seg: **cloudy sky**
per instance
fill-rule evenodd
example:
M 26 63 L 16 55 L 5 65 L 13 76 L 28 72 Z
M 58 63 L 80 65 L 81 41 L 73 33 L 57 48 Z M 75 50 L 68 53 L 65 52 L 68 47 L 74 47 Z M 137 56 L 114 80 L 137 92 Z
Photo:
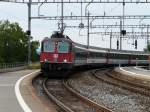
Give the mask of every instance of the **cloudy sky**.
M 27 29 L 27 6 L 26 4 L 22 4 L 8 3 L 0 2 L 0 20 L 7 20 L 7 19 L 12 22 L 18 22 L 25 32 Z M 42 20 L 32 20 L 32 35 L 34 38 L 34 40 L 40 40 L 40 41 L 45 37 L 49 37 L 53 31 L 57 31 L 58 29 L 58 21 Z M 102 15 L 100 16 L 107 15 L 105 16 L 114 15 L 122 15 L 122 4 L 92 4 L 88 7 L 88 11 L 89 10 L 91 15 Z M 149 11 L 150 7 L 150 4 L 126 4 L 125 7 L 125 15 L 150 15 Z M 66 27 L 65 31 L 65 35 L 66 34 L 73 40 L 80 43 L 85 44 L 87 43 L 87 29 L 83 29 L 79 31 L 79 29 L 67 29 Z M 92 45 L 102 47 L 109 48 L 110 39 L 110 35 L 90 34 L 90 45 Z M 42 15 L 49 16 L 55 16 L 60 15 L 60 4 L 44 4 L 41 8 L 40 14 Z M 80 15 L 81 15 L 81 4 L 69 4 L 71 5 L 65 4 L 64 7 L 64 15 L 68 16 L 71 15 L 75 16 Z M 95 20 L 91 23 L 94 25 L 100 24 L 99 25 L 115 24 L 119 25 L 121 21 L 117 20 L 108 20 L 102 19 L 100 20 Z M 123 49 L 126 50 L 135 50 L 133 44 L 135 40 L 133 39 L 132 39 L 127 38 L 123 39 Z M 125 20 L 125 24 L 127 25 L 132 24 L 132 25 L 143 24 L 149 24 L 150 22 L 149 20 L 140 19 L 138 20 Z M 143 50 L 143 49 L 146 45 L 146 41 L 145 37 L 140 36 L 142 37 L 138 39 L 138 49 L 136 50 Z M 107 28 L 109 29 L 90 29 L 90 32 L 100 32 L 111 31 L 111 30 L 115 31 L 119 31 L 119 29 L 113 29 Z M 39 4 L 34 4 L 36 5 L 32 5 L 32 16 L 38 16 L 38 8 Z M 81 19 L 80 21 L 73 21 L 69 20 L 71 21 L 64 21 L 67 26 L 78 25 L 81 23 Z M 146 29 L 142 29 L 144 30 L 137 28 L 133 29 L 125 29 L 128 31 L 132 32 L 137 31 L 141 32 L 142 31 L 146 31 Z M 112 48 L 116 49 L 116 42 L 118 38 L 113 38 L 112 41 Z M 83 16 L 85 13 L 85 8 L 86 4 L 84 5 L 83 6 Z M 87 19 L 86 21 L 82 21 L 86 26 L 87 24 Z

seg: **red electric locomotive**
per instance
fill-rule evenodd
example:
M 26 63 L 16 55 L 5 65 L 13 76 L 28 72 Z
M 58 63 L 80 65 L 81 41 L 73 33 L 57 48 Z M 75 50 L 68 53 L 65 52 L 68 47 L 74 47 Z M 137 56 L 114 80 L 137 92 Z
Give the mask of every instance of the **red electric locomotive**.
M 58 32 L 56 32 L 50 37 L 52 38 L 46 38 L 42 41 L 41 50 L 40 59 L 41 65 L 41 69 L 45 71 L 58 70 L 70 69 L 72 68 L 73 58 L 73 53 L 72 51 L 73 49 L 71 40 L 66 36 L 65 36 Z
M 135 65 L 137 62 L 139 66 L 140 65 L 146 65 L 149 63 L 148 58 L 150 55 L 149 53 L 142 52 L 136 51 L 131 51 L 119 50 L 102 48 L 91 46 L 82 45 L 78 43 L 73 42 L 69 37 L 65 36 L 58 32 L 56 32 L 50 37 L 52 38 L 46 38 L 42 41 L 41 48 L 40 60 L 41 64 L 41 69 L 49 73 L 48 71 L 58 71 L 60 75 L 63 77 L 64 74 L 61 74 L 60 72 L 64 70 L 69 70 L 74 67 L 76 66 L 80 66 L 87 65 L 94 66 L 115 65 Z M 52 75 L 53 74 L 49 75 L 52 76 Z

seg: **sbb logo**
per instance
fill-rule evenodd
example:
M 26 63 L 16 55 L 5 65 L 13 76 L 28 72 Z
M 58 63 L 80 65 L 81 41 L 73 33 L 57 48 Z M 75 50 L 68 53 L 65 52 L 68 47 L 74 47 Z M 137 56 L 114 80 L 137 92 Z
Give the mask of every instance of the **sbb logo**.
M 54 59 L 55 58 L 58 58 L 58 54 L 53 54 Z

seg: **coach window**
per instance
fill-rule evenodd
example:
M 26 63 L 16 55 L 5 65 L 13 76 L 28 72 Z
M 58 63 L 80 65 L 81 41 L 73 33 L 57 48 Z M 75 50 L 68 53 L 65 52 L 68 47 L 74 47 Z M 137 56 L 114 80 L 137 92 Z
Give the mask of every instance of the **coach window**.
M 43 48 L 44 46 L 44 52 L 54 52 L 55 48 L 55 43 L 51 41 L 45 41 L 44 44 Z
M 102 53 L 102 57 L 105 57 L 106 56 L 105 53 Z
M 68 42 L 58 42 L 58 48 L 57 49 L 59 53 L 68 53 L 69 51 L 69 47 L 70 47 Z

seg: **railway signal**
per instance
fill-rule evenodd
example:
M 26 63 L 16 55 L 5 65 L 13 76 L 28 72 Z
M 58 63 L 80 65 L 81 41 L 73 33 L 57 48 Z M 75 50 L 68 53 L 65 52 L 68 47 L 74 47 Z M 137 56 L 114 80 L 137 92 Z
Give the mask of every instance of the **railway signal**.
M 121 33 L 124 37 L 126 34 L 126 30 L 121 30 Z
M 119 40 L 117 40 L 117 51 L 119 48 Z
M 26 33 L 29 37 L 31 35 L 31 31 L 27 30 Z
M 135 40 L 135 49 L 137 49 L 137 40 Z

